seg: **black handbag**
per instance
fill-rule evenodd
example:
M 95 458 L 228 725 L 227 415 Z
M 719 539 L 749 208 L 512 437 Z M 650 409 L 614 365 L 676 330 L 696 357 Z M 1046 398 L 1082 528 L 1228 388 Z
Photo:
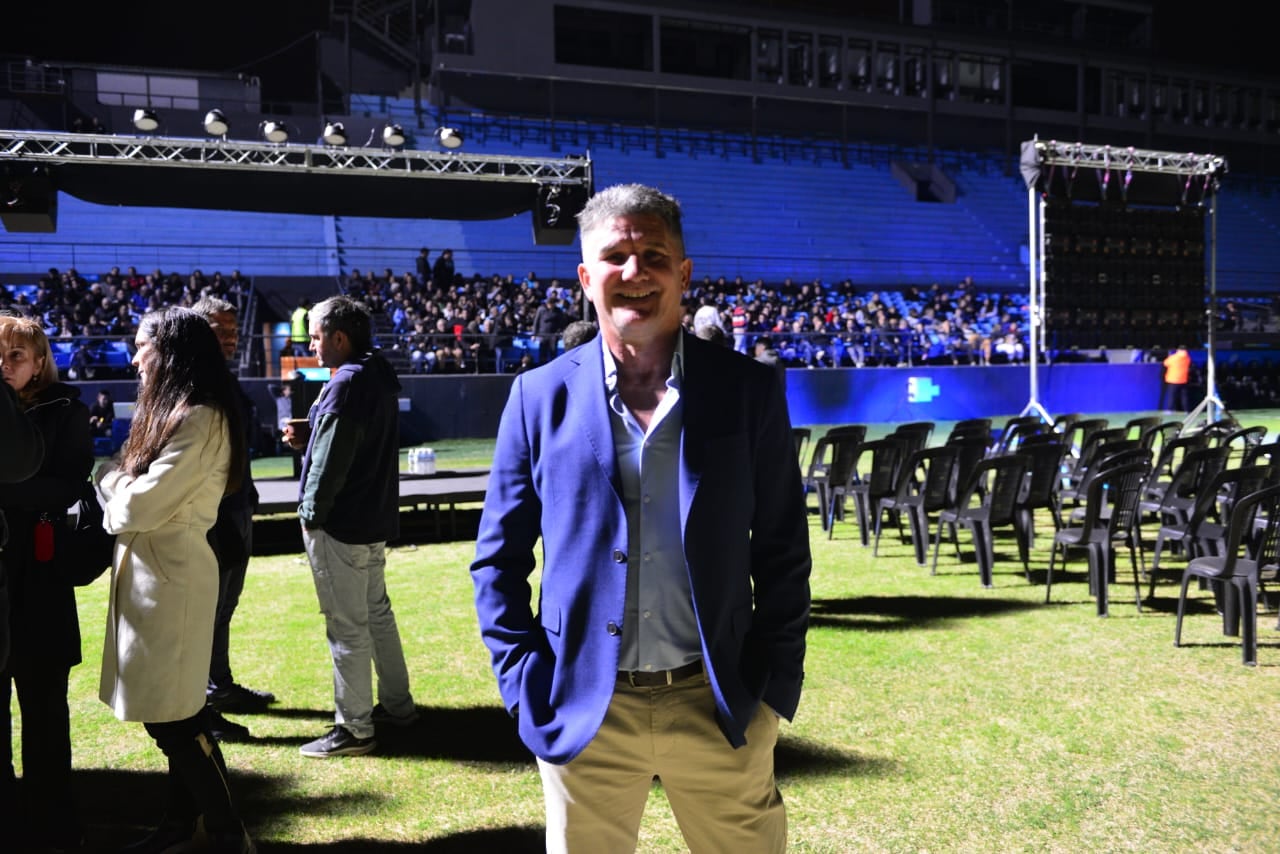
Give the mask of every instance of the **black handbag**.
M 86 481 L 79 499 L 68 510 L 65 528 L 57 542 L 56 560 L 59 570 L 68 581 L 76 586 L 85 586 L 92 583 L 111 568 L 116 537 L 103 528 L 104 516 L 92 483 Z

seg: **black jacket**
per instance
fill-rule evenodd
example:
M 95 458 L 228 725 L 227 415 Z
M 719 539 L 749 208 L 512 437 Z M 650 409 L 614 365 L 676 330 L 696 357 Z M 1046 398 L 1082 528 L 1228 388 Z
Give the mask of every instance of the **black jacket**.
M 80 639 L 74 588 L 58 570 L 58 539 L 55 535 L 53 561 L 37 561 L 34 549 L 34 529 L 44 513 L 59 534 L 64 528 L 66 509 L 78 498 L 95 460 L 87 408 L 79 399 L 80 389 L 58 382 L 43 390 L 25 412 L 39 430 L 47 452 L 36 475 L 20 483 L 0 484 L 0 502 L 9 523 L 10 541 L 4 552 L 10 592 L 12 658 L 47 661 L 70 667 L 81 660 Z

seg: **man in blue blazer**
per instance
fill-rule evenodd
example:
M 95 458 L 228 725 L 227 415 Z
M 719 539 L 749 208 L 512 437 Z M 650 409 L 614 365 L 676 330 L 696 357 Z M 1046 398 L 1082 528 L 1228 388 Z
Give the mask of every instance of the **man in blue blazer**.
M 549 852 L 633 852 L 653 778 L 659 777 L 691 851 L 783 852 L 786 840 L 785 811 L 772 772 L 779 717 L 792 718 L 799 701 L 810 599 L 807 513 L 784 395 L 772 369 L 681 330 L 682 300 L 693 266 L 685 254 L 679 204 L 661 191 L 635 184 L 611 187 L 593 196 L 578 218 L 583 256 L 578 278 L 598 317 L 600 335 L 540 368 L 516 377 L 501 422 L 472 571 L 481 634 L 491 654 L 501 694 L 543 776 Z M 530 578 L 539 567 L 537 608 Z

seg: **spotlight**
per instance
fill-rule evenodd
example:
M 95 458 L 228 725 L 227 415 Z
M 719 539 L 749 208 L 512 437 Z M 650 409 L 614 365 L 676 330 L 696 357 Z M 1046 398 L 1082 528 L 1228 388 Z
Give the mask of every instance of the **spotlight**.
M 458 129 L 450 127 L 440 127 L 435 133 L 436 140 L 443 148 L 453 150 L 463 146 L 464 138 L 462 134 Z
M 269 142 L 274 143 L 283 143 L 287 141 L 289 137 L 288 130 L 283 122 L 275 121 L 264 121 L 261 125 L 261 132 L 264 139 Z
M 133 115 L 133 123 L 136 129 L 143 132 L 151 132 L 156 130 L 159 126 L 158 116 L 154 110 L 149 108 L 137 108 Z
M 230 126 L 225 114 L 219 109 L 214 108 L 208 111 L 205 116 L 203 122 L 203 126 L 207 133 L 212 136 L 224 136 L 228 133 Z
M 401 125 L 392 123 L 385 126 L 382 134 L 384 143 L 388 146 L 393 147 L 398 147 L 405 144 L 406 138 L 403 129 Z
M 340 122 L 329 122 L 325 126 L 322 136 L 323 141 L 328 145 L 335 146 L 344 146 L 347 142 L 347 137 L 344 125 Z

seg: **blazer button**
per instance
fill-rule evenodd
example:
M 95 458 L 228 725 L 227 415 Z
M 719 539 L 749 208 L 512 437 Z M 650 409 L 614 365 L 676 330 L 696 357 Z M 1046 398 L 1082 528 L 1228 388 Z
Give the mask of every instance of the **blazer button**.
M 619 564 L 627 562 L 627 556 L 621 549 L 614 549 L 612 556 L 614 561 Z
M 610 621 L 607 625 L 607 633 L 612 636 L 617 636 L 621 634 L 621 629 L 614 621 Z

